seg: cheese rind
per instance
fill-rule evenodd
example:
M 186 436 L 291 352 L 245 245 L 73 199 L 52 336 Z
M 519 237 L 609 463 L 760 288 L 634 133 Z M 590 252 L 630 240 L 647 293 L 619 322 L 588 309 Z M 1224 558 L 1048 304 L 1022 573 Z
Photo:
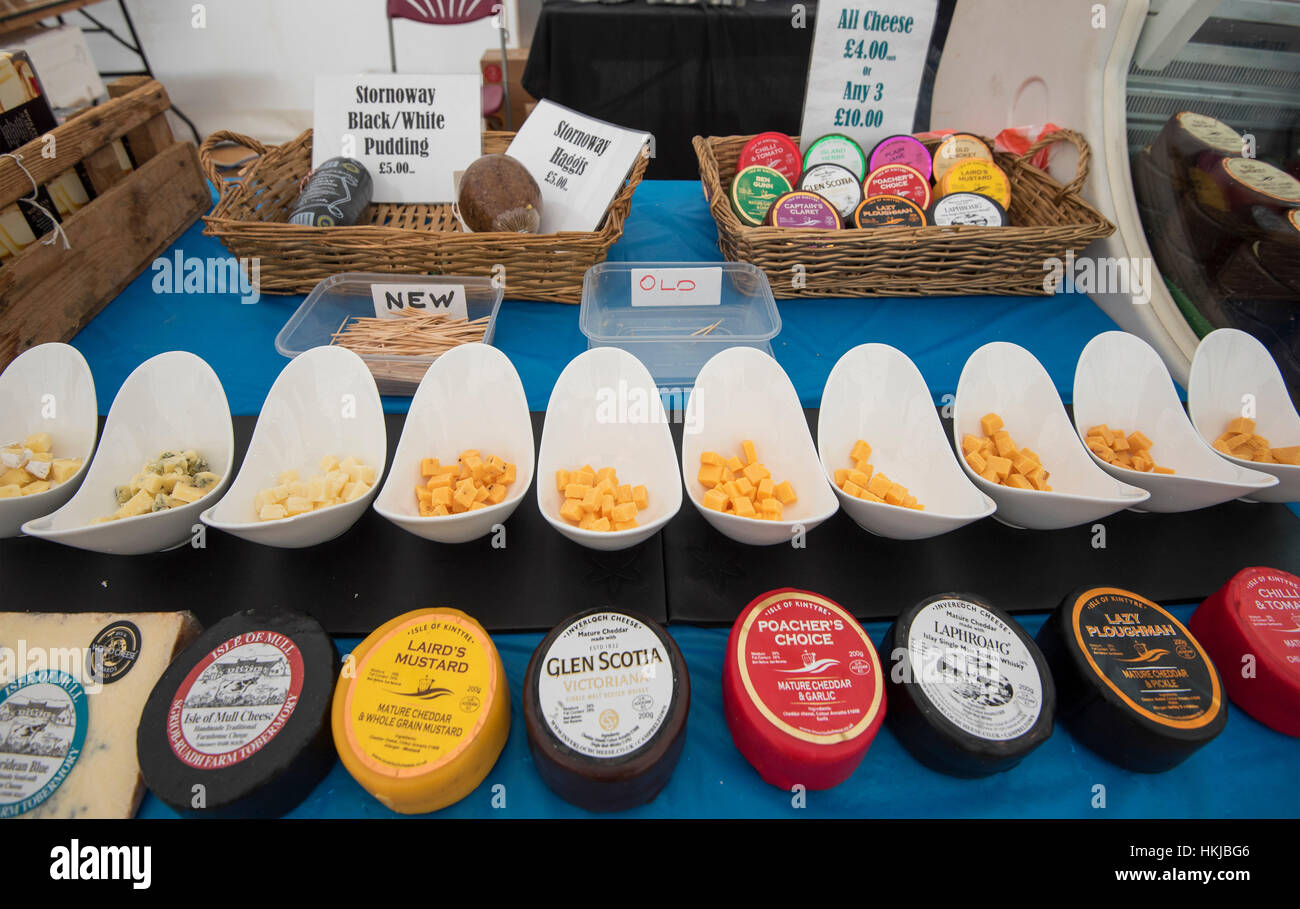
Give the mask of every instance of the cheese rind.
M 492 770 L 509 734 L 510 702 L 504 667 L 491 639 L 479 623 L 458 609 L 421 609 L 401 615 L 381 626 L 361 643 L 351 656 L 351 671 L 341 676 L 333 702 L 333 738 L 344 767 L 367 791 L 392 810 L 408 814 L 432 812 L 457 802 L 472 792 Z M 436 718 L 418 721 L 417 714 L 439 714 Z
M 21 762 L 19 749 L 58 750 L 75 740 L 79 726 L 82 742 L 63 779 L 36 804 L 21 807 L 25 799 L 15 797 L 28 787 L 12 771 L 0 770 L 0 817 L 9 808 L 21 818 L 128 818 L 134 815 L 144 791 L 135 746 L 136 726 L 148 695 L 174 656 L 200 632 L 198 622 L 189 612 L 120 614 L 0 613 L 0 751 Z M 81 711 L 77 708 L 75 691 L 84 692 Z M 66 709 L 60 714 L 51 711 L 56 701 Z

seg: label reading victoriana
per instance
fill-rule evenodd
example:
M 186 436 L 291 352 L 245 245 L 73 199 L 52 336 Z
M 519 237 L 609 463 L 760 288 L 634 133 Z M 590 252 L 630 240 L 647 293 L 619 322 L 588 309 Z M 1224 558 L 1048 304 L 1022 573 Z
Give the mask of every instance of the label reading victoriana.
M 12 817 L 37 808 L 57 790 L 72 771 L 82 752 L 88 726 L 88 705 L 86 692 L 73 677 L 63 672 L 48 670 L 31 673 L 0 689 L 0 818 Z
M 168 713 L 167 736 L 173 752 L 183 762 L 198 769 L 215 770 L 241 762 L 261 750 L 281 731 L 298 705 L 304 682 L 304 667 L 300 650 L 291 638 L 274 631 L 252 631 L 231 638 L 209 652 L 189 672 L 176 693 Z
M 486 704 L 496 695 L 496 665 L 472 624 L 454 615 L 422 615 L 398 626 L 381 638 L 360 662 L 345 707 L 347 738 L 360 760 L 376 772 L 400 778 L 426 773 L 443 765 L 467 746 L 487 718 Z
M 871 641 L 847 612 L 832 602 L 810 594 L 776 593 L 748 615 L 739 635 L 737 655 L 742 683 L 753 701 L 766 718 L 785 733 L 816 744 L 834 744 L 855 738 L 872 724 L 882 700 L 882 682 Z
M 630 616 L 610 612 L 589 614 L 566 628 L 549 647 L 542 663 L 538 686 L 540 709 L 551 732 L 569 748 L 588 757 L 615 758 L 627 756 L 651 741 L 667 717 L 673 691 L 673 670 L 659 636 L 650 628 Z
M 1071 616 L 1073 634 L 1094 672 L 1129 706 L 1146 718 L 1171 728 L 1194 729 L 1210 723 L 1220 712 L 1222 694 L 1219 679 L 1207 655 L 1177 619 L 1155 604 L 1114 588 L 1098 588 L 1087 592 L 1075 601 Z
M 907 643 L 910 670 L 925 696 L 945 718 L 965 732 L 989 740 L 1006 741 L 1028 733 L 1039 719 L 1042 702 L 1042 681 L 1029 650 L 1011 628 L 997 616 L 975 604 L 959 599 L 946 599 L 924 606 L 911 621 Z
M 1300 583 L 1295 576 L 1279 572 L 1270 572 L 1262 569 L 1254 571 L 1245 585 L 1245 591 L 1237 603 L 1239 615 L 1249 638 L 1257 647 L 1273 656 L 1282 666 L 1285 673 L 1300 681 Z

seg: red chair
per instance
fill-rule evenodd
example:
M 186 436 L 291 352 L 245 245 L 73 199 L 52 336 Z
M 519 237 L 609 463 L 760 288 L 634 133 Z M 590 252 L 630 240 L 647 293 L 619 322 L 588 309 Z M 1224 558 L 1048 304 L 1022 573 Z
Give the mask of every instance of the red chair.
M 505 24 L 504 10 L 499 0 L 387 0 L 386 8 L 389 36 L 391 72 L 397 72 L 393 20 L 399 18 L 431 25 L 453 25 L 477 21 L 496 15 L 498 19 L 496 26 L 499 34 L 503 74 L 508 73 L 507 50 L 508 33 Z M 485 83 L 481 90 L 482 113 L 485 118 L 494 116 L 500 112 L 504 103 L 505 125 L 508 129 L 511 122 L 510 100 L 503 83 Z

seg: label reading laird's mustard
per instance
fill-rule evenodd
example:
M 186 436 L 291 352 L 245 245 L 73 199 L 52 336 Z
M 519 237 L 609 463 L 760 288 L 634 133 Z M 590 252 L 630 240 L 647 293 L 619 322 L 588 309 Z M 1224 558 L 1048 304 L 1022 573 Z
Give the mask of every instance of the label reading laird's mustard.
M 1115 588 L 1094 588 L 1075 598 L 1071 612 L 1071 630 L 1091 669 L 1127 705 L 1142 716 L 1161 725 L 1177 729 L 1196 729 L 1211 723 L 1221 711 L 1223 694 L 1217 672 L 1199 643 L 1176 618 L 1151 601 Z
M 393 628 L 368 651 L 359 664 L 345 704 L 346 735 L 354 752 L 365 765 L 376 772 L 399 778 L 426 773 L 443 766 L 468 745 L 488 718 L 488 707 L 499 685 L 495 659 L 479 628 L 458 615 L 427 612 Z

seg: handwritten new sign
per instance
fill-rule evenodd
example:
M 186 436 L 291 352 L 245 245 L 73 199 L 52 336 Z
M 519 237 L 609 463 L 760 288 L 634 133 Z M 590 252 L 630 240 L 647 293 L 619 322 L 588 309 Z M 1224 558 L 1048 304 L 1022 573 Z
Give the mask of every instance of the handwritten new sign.
M 911 133 L 925 60 L 936 14 L 937 0 L 887 0 L 867 3 L 862 0 L 820 0 L 817 10 L 808 81 L 801 126 L 801 141 L 804 151 L 817 137 L 836 132 L 854 139 L 868 154 L 877 142 L 890 135 Z
M 453 319 L 468 319 L 465 286 L 457 284 L 384 284 L 376 283 L 371 285 L 371 293 L 376 315 L 379 319 L 393 317 L 406 310 L 444 314 Z
M 313 167 L 336 155 L 360 159 L 373 179 L 373 202 L 432 203 L 455 201 L 454 173 L 466 169 L 481 153 L 480 87 L 478 75 L 369 74 L 353 76 L 321 76 L 316 79 L 312 161 Z

